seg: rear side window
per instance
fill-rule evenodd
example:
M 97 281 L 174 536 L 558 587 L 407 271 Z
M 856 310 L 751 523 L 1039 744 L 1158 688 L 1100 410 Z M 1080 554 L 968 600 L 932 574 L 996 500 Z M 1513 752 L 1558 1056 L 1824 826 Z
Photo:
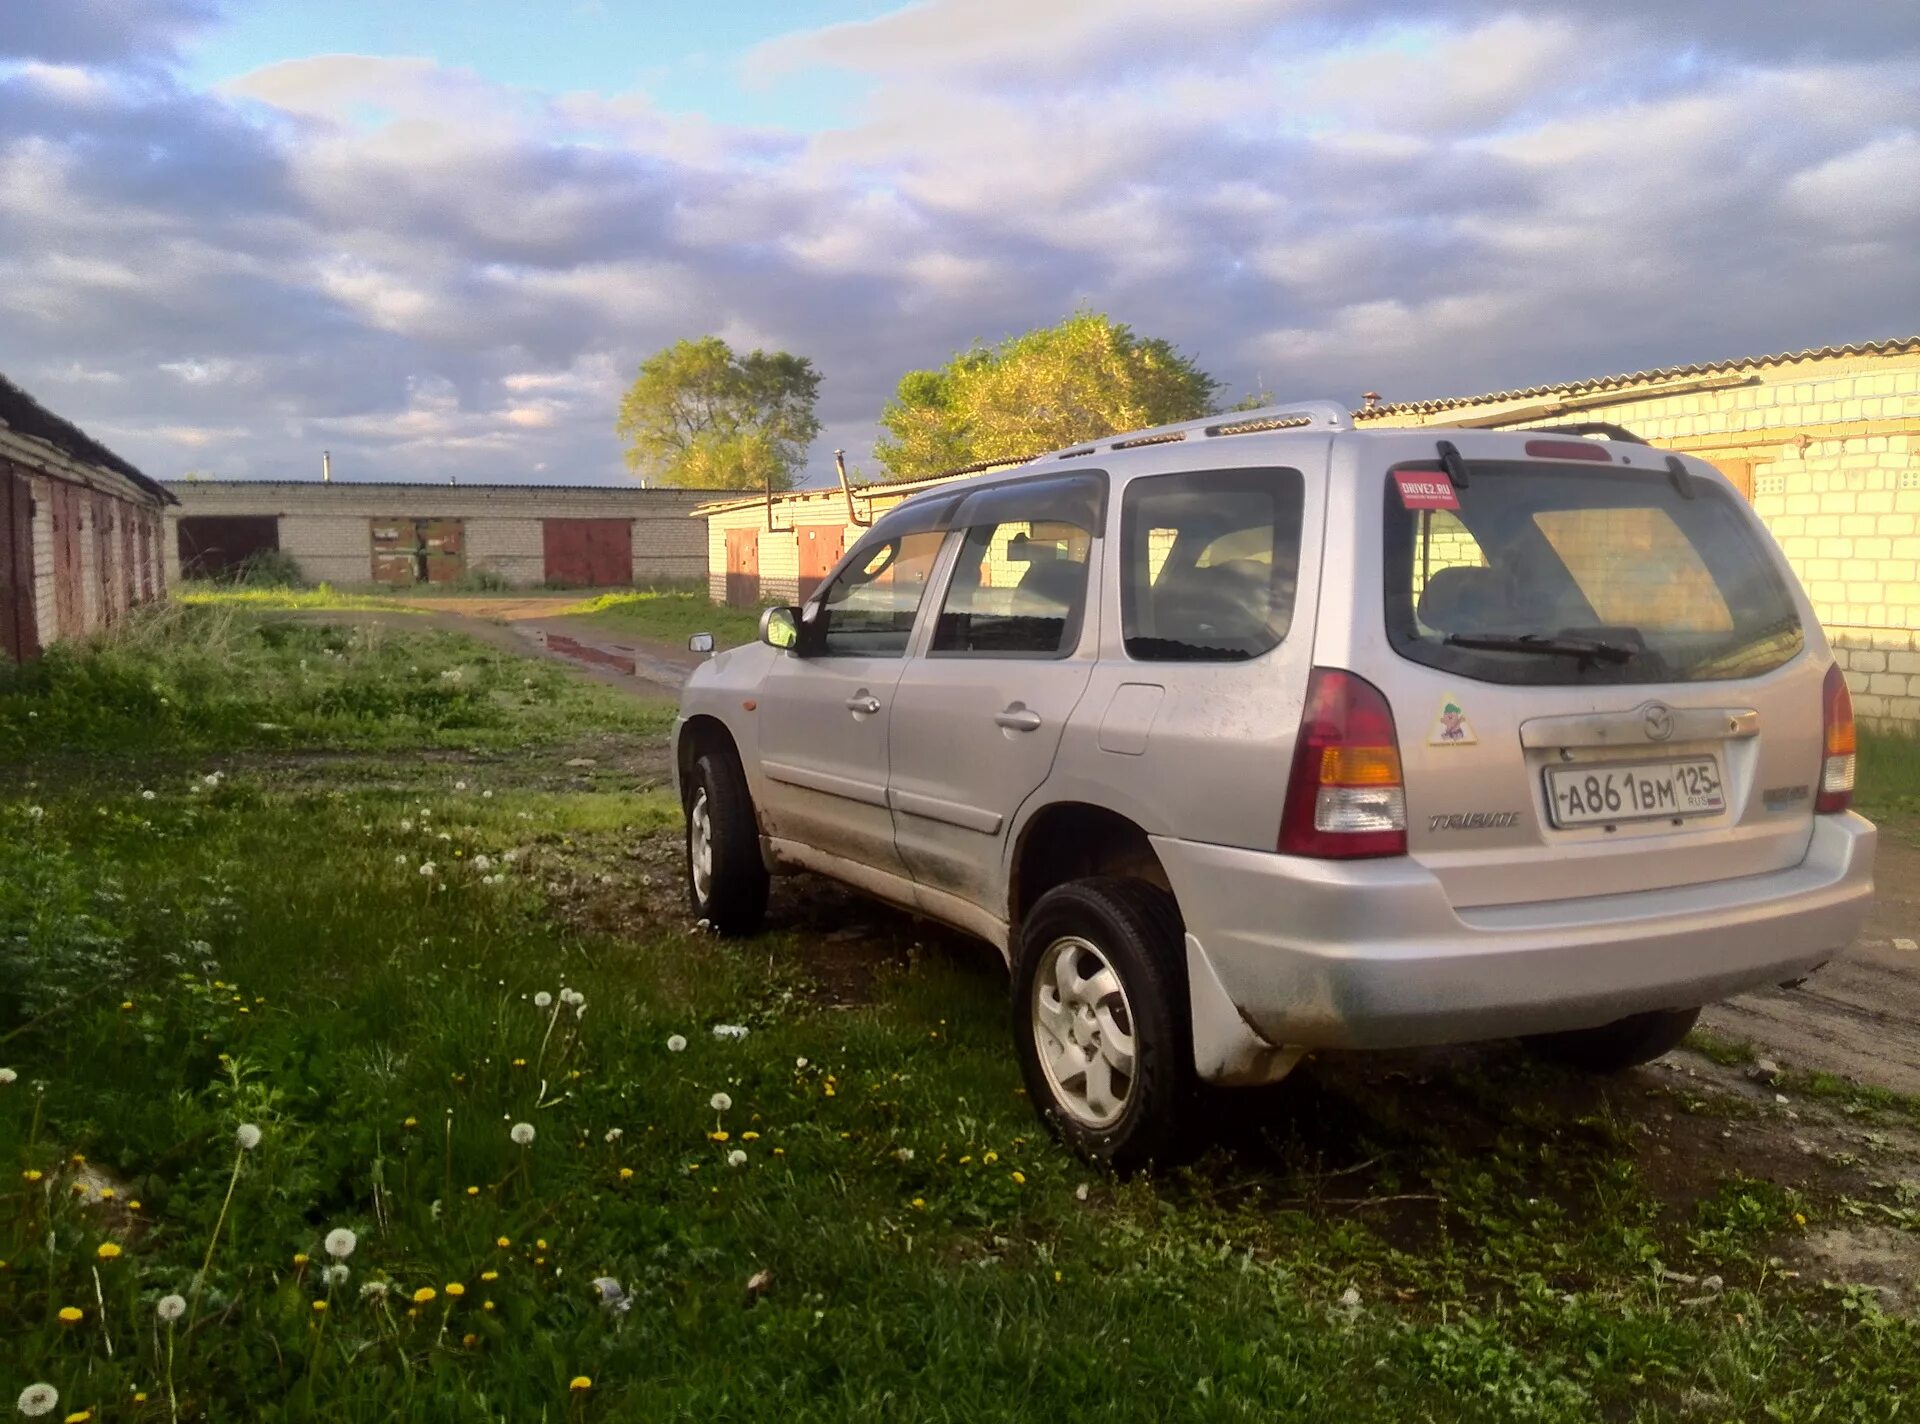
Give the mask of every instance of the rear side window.
M 1738 499 L 1719 485 L 1696 479 L 1683 494 L 1664 470 L 1590 469 L 1534 463 L 1474 463 L 1466 489 L 1455 490 L 1459 510 L 1407 510 L 1391 477 L 1385 495 L 1385 591 L 1387 631 L 1394 650 L 1414 661 L 1489 682 L 1543 685 L 1692 682 L 1755 676 L 1783 664 L 1799 652 L 1805 639 L 1790 591 L 1752 516 Z
M 1126 486 L 1122 506 L 1121 610 L 1125 648 L 1138 661 L 1240 661 L 1258 657 L 1281 643 L 1291 624 L 1298 574 L 1304 481 L 1297 469 L 1195 471 L 1138 479 Z
M 1087 585 L 1092 533 L 1078 525 L 1059 521 L 1025 520 L 971 527 L 961 547 L 936 627 L 932 654 L 1055 658 L 1071 651 L 1078 639 Z

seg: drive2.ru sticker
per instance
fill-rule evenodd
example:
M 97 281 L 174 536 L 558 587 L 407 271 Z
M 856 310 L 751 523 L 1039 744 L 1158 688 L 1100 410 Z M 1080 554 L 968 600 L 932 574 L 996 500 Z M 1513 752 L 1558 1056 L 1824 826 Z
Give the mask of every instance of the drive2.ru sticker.
M 1450 478 L 1442 471 L 1404 470 L 1393 472 L 1404 508 L 1411 511 L 1434 510 L 1459 510 L 1457 494 Z

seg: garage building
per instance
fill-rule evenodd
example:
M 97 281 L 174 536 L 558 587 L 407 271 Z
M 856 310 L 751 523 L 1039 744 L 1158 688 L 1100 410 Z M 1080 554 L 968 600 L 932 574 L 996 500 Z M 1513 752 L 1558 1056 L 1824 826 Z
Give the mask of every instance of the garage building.
M 0 376 L 0 661 L 25 661 L 57 640 L 82 636 L 116 626 L 133 608 L 164 596 L 161 510 L 173 501 L 162 486 Z
M 460 485 L 347 481 L 265 481 L 207 480 L 170 483 L 180 507 L 168 513 L 167 563 L 172 578 L 219 577 L 255 554 L 275 550 L 293 558 L 305 580 L 347 586 L 374 583 L 401 586 L 450 584 L 469 574 L 491 573 L 516 586 L 620 587 L 666 580 L 699 580 L 705 573 L 705 531 L 687 516 L 716 492 L 630 486 Z

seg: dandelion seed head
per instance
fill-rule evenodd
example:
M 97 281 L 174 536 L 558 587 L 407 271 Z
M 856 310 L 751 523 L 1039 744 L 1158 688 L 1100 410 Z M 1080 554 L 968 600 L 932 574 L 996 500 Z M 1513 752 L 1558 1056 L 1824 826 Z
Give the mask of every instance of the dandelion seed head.
M 30 1385 L 18 1395 L 17 1406 L 19 1413 L 28 1417 L 40 1417 L 52 1412 L 58 1405 L 59 1393 L 53 1385 L 43 1382 Z
M 550 1007 L 553 1001 L 552 995 L 546 991 L 540 991 L 534 995 L 533 1002 L 536 1008 L 544 1009 Z
M 728 1153 L 727 1160 L 729 1166 L 738 1168 L 748 1161 L 748 1154 L 742 1149 L 736 1148 Z
M 523 1147 L 528 1146 L 535 1140 L 536 1131 L 532 1124 L 522 1122 L 514 1124 L 510 1131 L 510 1138 L 514 1143 Z
M 613 1144 L 621 1140 L 623 1136 L 623 1129 L 618 1127 L 608 1128 L 604 1140 L 609 1144 Z
M 678 1033 L 667 1038 L 666 1045 L 669 1051 L 677 1053 L 685 1050 L 688 1045 L 687 1039 Z
M 17 1071 L 10 1067 L 0 1068 L 0 1086 L 6 1086 L 15 1083 L 18 1077 Z
M 724 1092 L 716 1092 L 710 1099 L 710 1107 L 717 1112 L 724 1112 L 730 1110 L 733 1105 L 730 1095 Z
M 158 1319 L 165 1323 L 173 1323 L 182 1318 L 186 1311 L 186 1300 L 179 1294 L 170 1294 L 160 1298 L 155 1307 Z
M 351 1268 L 343 1264 L 337 1263 L 326 1268 L 322 1273 L 323 1280 L 328 1286 L 337 1288 L 346 1285 L 350 1278 Z
M 251 1151 L 257 1148 L 261 1142 L 262 1134 L 261 1129 L 256 1125 L 250 1123 L 240 1124 L 236 1131 L 236 1139 L 239 1146 L 243 1151 Z
M 357 1236 L 352 1230 L 342 1227 L 331 1230 L 324 1239 L 324 1248 L 329 1255 L 339 1260 L 343 1260 L 352 1255 L 357 1246 Z

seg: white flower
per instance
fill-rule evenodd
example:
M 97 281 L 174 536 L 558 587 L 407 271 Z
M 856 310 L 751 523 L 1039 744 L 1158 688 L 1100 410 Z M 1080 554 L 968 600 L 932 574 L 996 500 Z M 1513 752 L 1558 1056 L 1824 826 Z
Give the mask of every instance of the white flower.
M 342 1260 L 352 1255 L 357 1245 L 357 1236 L 352 1230 L 345 1228 L 335 1228 L 326 1235 L 323 1247 L 330 1256 Z
M 414 827 L 414 822 L 409 818 L 403 818 L 399 823 L 399 830 L 403 833 L 409 833 L 413 831 Z
M 178 1294 L 169 1294 L 161 1298 L 156 1305 L 156 1316 L 163 1322 L 171 1324 L 182 1318 L 186 1311 L 186 1300 Z
M 464 780 L 459 780 L 454 783 L 454 788 L 456 792 L 463 792 L 468 789 L 467 784 Z
M 623 1129 L 618 1127 L 614 1127 L 607 1130 L 605 1137 L 605 1141 L 609 1144 L 618 1143 L 623 1137 Z
M 597 1293 L 601 1306 L 613 1314 L 624 1315 L 631 1308 L 631 1300 L 617 1279 L 609 1277 L 599 1277 L 590 1282 Z
M 152 801 L 156 799 L 156 793 L 150 789 L 143 789 L 140 794 L 142 799 L 146 801 Z
M 491 870 L 493 862 L 489 856 L 483 854 L 474 856 L 470 863 L 472 868 L 478 872 L 485 872 Z
M 19 1394 L 17 1404 L 20 1414 L 30 1417 L 43 1416 L 53 1411 L 58 1406 L 59 1396 L 56 1387 L 47 1383 L 37 1383 L 29 1386 Z
M 400 853 L 395 856 L 395 864 L 401 866 L 408 864 L 410 858 L 404 853 Z
M 904 1164 L 912 1162 L 915 1156 L 914 1149 L 902 1147 L 896 1150 L 895 1155 L 898 1161 Z
M 262 1135 L 261 1130 L 258 1126 L 249 1123 L 240 1125 L 236 1132 L 236 1137 L 239 1147 L 244 1151 L 251 1151 L 259 1146 Z
M 747 1026 L 743 1024 L 714 1024 L 713 1029 L 713 1037 L 718 1038 L 729 1038 L 737 1042 L 747 1036 Z
M 746 1164 L 749 1155 L 743 1150 L 737 1148 L 729 1152 L 727 1159 L 728 1165 L 736 1168 Z
M 360 1296 L 364 1299 L 384 1300 L 388 1292 L 389 1287 L 387 1282 L 380 1280 L 370 1280 L 363 1283 L 360 1289 Z
M 717 1112 L 724 1112 L 730 1110 L 733 1104 L 729 1095 L 724 1092 L 717 1092 L 710 1098 L 710 1107 Z
M 679 1034 L 674 1034 L 667 1039 L 666 1046 L 670 1052 L 677 1053 L 685 1050 L 688 1045 L 687 1039 Z
M 492 789 L 481 791 L 482 799 L 492 799 L 493 795 Z
M 417 873 L 423 877 L 431 877 L 435 875 L 437 870 L 435 862 L 429 860 L 422 863 L 419 867 Z
M 436 838 L 444 842 L 451 842 L 452 838 L 451 834 L 447 832 L 440 832 Z
M 45 814 L 44 808 L 38 805 L 30 805 L 25 812 L 30 820 L 37 821 L 43 818 Z M 51 1389 L 51 1385 L 46 1388 Z
M 546 1009 L 553 1003 L 552 995 L 546 991 L 541 991 L 535 994 L 533 1001 L 535 1008 Z
M 510 1131 L 510 1138 L 515 1144 L 525 1147 L 531 1144 L 535 1140 L 536 1132 L 532 1124 L 522 1122 L 514 1125 Z
M 9 1067 L 0 1069 L 0 1086 L 10 1085 L 17 1081 L 17 1071 Z
M 351 1274 L 350 1268 L 341 1262 L 323 1269 L 322 1278 L 329 1287 L 341 1287 L 347 1284 Z
M 796 1058 L 795 1063 L 796 1070 L 804 1070 L 808 1065 L 809 1060 L 806 1057 L 802 1056 Z

